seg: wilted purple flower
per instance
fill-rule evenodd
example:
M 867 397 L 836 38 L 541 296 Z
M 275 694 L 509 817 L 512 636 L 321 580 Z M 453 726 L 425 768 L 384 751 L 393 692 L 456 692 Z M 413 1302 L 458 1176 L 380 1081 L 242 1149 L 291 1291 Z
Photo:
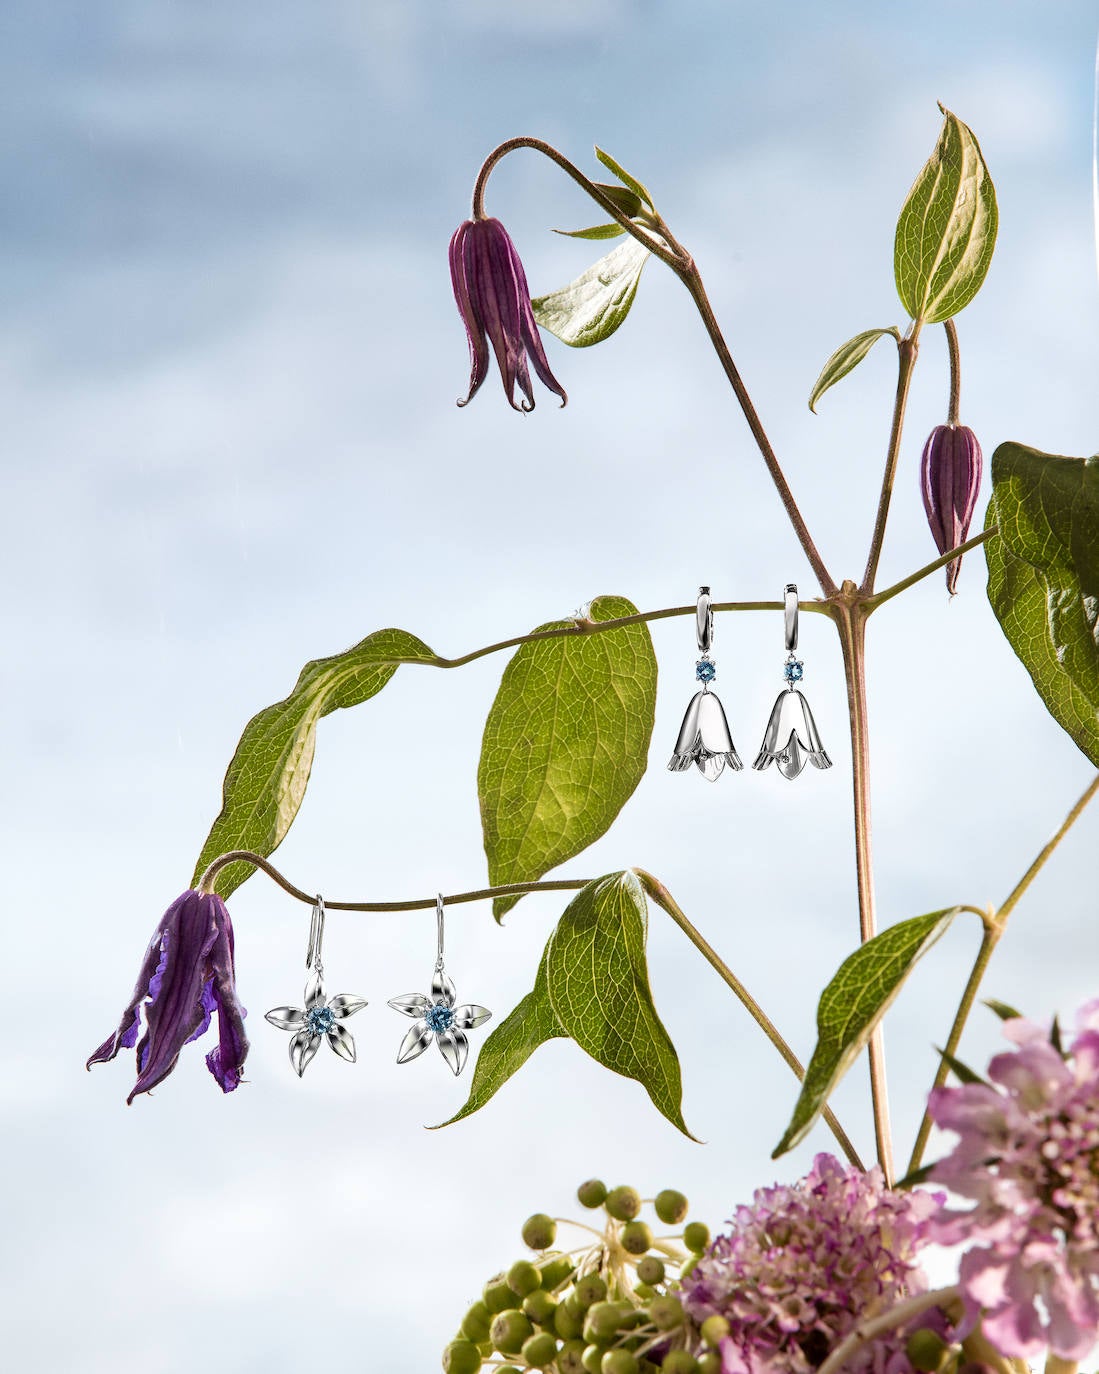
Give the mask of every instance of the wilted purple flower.
M 187 890 L 168 908 L 153 934 L 132 996 L 116 1031 L 91 1056 L 86 1065 L 111 1061 L 121 1048 L 136 1048 L 138 1078 L 126 1102 L 158 1085 L 174 1069 L 183 1045 L 201 1036 L 209 1027 L 213 1011 L 218 1013 L 219 1044 L 205 1057 L 207 1066 L 226 1093 L 238 1087 L 248 1047 L 243 1025 L 245 1013 L 238 1000 L 234 980 L 234 936 L 228 910 L 219 895 Z M 142 1010 L 146 1029 L 138 1042 Z
M 932 1177 L 977 1204 L 971 1211 L 945 1211 L 933 1223 L 933 1238 L 945 1244 L 971 1243 L 960 1264 L 960 1281 L 971 1320 L 980 1315 L 985 1335 L 1007 1356 L 1027 1359 L 1047 1348 L 1065 1360 L 1079 1361 L 1099 1338 L 1099 1000 L 1080 1009 L 1075 1040 L 1066 1055 L 1059 1052 L 1046 1030 L 1021 1018 L 1005 1021 L 1003 1033 L 1019 1047 L 994 1057 L 987 1072 L 991 1082 L 937 1089 L 931 1096 L 928 1109 L 936 1124 L 960 1136 L 951 1154 L 936 1165 Z
M 928 1241 L 928 1220 L 939 1200 L 924 1192 L 897 1193 L 886 1188 L 879 1167 L 866 1172 L 844 1166 L 827 1154 L 818 1154 L 809 1174 L 797 1183 L 757 1190 L 752 1204 L 738 1207 L 728 1233 L 717 1238 L 683 1283 L 682 1298 L 687 1314 L 699 1325 L 709 1316 L 722 1315 L 731 1328 L 720 1344 L 723 1374 L 811 1374 L 858 1323 L 928 1289 L 915 1255 Z M 906 1332 L 893 1332 L 863 1347 L 846 1368 L 882 1374 L 912 1373 L 905 1352 Z
M 921 463 L 921 492 L 931 531 L 940 554 L 945 554 L 966 540 L 975 508 L 982 472 L 983 456 L 976 434 L 965 425 L 937 425 L 925 443 Z M 946 575 L 948 592 L 954 596 L 961 564 L 960 557 L 947 564 Z
M 527 363 L 528 355 L 540 380 L 566 403 L 568 397 L 551 372 L 533 313 L 525 272 L 517 250 L 502 223 L 493 217 L 463 222 L 454 233 L 448 250 L 454 295 L 467 333 L 472 366 L 468 396 L 457 404 L 466 405 L 484 381 L 489 365 L 488 341 L 492 344 L 510 405 L 517 410 L 530 411 L 536 406 Z M 515 397 L 516 382 L 526 399 L 517 405 Z

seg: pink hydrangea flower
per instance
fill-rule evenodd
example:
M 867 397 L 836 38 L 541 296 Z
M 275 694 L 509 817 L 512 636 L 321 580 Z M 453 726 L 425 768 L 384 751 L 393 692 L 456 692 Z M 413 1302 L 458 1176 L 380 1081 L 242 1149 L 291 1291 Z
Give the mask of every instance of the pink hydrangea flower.
M 1083 1359 L 1099 1337 L 1099 1000 L 1080 1009 L 1074 1042 L 1064 1054 L 1052 1044 L 1048 1030 L 1021 1018 L 1006 1021 L 1003 1032 L 1018 1048 L 994 1057 L 987 1071 L 991 1084 L 976 1083 L 933 1091 L 928 1108 L 935 1124 L 960 1136 L 951 1154 L 936 1165 L 931 1177 L 977 1205 L 968 1211 L 944 1210 L 932 1225 L 933 1238 L 943 1244 L 969 1244 L 960 1264 L 960 1278 L 970 1321 L 980 1316 L 985 1334 L 1006 1356 L 1029 1358 L 1047 1348 L 1068 1361 Z
M 757 1190 L 752 1204 L 738 1207 L 728 1233 L 717 1239 L 684 1282 L 682 1295 L 686 1311 L 697 1324 L 716 1314 L 728 1319 L 731 1332 L 721 1343 L 724 1374 L 810 1374 L 858 1323 L 928 1289 L 915 1257 L 928 1239 L 929 1219 L 943 1199 L 923 1192 L 897 1193 L 886 1188 L 879 1168 L 863 1173 L 821 1153 L 807 1176 L 795 1184 Z M 905 1374 L 912 1369 L 904 1353 L 907 1332 L 895 1332 L 864 1347 L 847 1368 L 873 1374 Z M 933 1325 L 931 1314 L 925 1314 L 919 1325 Z

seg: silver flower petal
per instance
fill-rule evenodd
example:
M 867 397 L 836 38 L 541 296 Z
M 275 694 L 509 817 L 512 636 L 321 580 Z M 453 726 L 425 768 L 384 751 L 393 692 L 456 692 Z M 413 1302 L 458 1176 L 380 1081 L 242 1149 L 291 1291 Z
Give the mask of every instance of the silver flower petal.
M 397 1060 L 398 1064 L 406 1063 L 420 1056 L 427 1048 L 435 1034 L 424 1021 L 417 1021 L 409 1030 L 402 1041 L 398 1054 Z
M 800 691 L 789 689 L 780 692 L 768 722 L 759 754 L 753 764 L 754 769 L 762 770 L 775 762 L 783 776 L 791 780 L 799 776 L 808 761 L 821 770 L 829 768 L 833 765 L 823 746 L 808 703 Z
M 715 693 L 704 688 L 692 698 L 685 715 L 668 769 L 676 772 L 685 771 L 693 762 L 708 780 L 715 781 L 726 765 L 737 772 L 744 767 L 733 743 L 722 704 Z
M 317 1052 L 322 1038 L 320 1034 L 304 1029 L 296 1034 L 290 1042 L 289 1051 L 291 1064 L 300 1078 Z
M 389 1000 L 388 1006 L 410 1017 L 417 1018 L 422 1017 L 431 1005 L 430 1001 L 426 996 L 416 993 L 409 993 Z
M 456 1000 L 456 993 L 454 984 L 445 970 L 436 969 L 432 981 L 432 999 L 436 1002 L 443 1000 L 448 1007 L 453 1008 Z
M 460 1074 L 468 1055 L 468 1040 L 461 1030 L 451 1029 L 436 1035 L 437 1043 L 441 1054 L 456 1076 Z
M 356 1061 L 356 1052 L 353 1037 L 343 1026 L 336 1022 L 326 1031 L 328 1043 L 331 1049 L 343 1059 L 352 1063 Z
M 473 1029 L 478 1027 L 491 1018 L 492 1013 L 488 1009 L 476 1004 L 464 1004 L 454 1009 L 454 1027 L 460 1030 Z
M 343 1019 L 353 1015 L 368 1005 L 367 1000 L 348 994 L 339 994 L 332 998 L 328 1005 L 336 1018 Z
M 288 1031 L 299 1031 L 304 1025 L 305 1009 L 296 1007 L 284 1007 L 275 1008 L 265 1013 L 265 1019 L 274 1026 L 280 1029 Z
M 323 982 L 323 978 L 319 971 L 314 970 L 310 975 L 305 991 L 306 1009 L 309 1010 L 325 1004 L 325 998 Z

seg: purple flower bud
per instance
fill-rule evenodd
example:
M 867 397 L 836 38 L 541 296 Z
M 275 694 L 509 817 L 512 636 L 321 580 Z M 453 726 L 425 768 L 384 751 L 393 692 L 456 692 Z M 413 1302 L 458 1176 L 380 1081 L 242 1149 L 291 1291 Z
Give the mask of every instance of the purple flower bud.
M 974 511 L 982 474 L 983 458 L 977 437 L 970 428 L 959 425 L 939 425 L 932 432 L 924 448 L 921 463 L 921 492 L 931 531 L 940 555 L 965 542 Z M 961 562 L 960 557 L 948 563 L 946 571 L 947 588 L 952 597 L 955 593 Z
M 567 395 L 550 370 L 534 317 L 524 268 L 513 243 L 501 222 L 493 217 L 463 222 L 453 235 L 448 252 L 455 299 L 467 333 L 471 363 L 469 391 L 461 406 L 467 404 L 484 381 L 489 365 L 488 345 L 491 341 L 509 402 L 516 410 L 531 411 L 535 405 L 528 367 L 528 356 L 543 384 L 567 403 Z M 516 382 L 526 399 L 517 405 L 515 397 Z

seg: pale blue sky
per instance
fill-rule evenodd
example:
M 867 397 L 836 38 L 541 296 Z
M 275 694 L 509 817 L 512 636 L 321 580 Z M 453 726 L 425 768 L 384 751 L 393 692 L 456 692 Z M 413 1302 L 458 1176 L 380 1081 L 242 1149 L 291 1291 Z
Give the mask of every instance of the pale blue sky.
M 965 357 L 963 413 L 990 452 L 1004 438 L 1075 456 L 1096 450 L 1099 329 L 1090 161 L 1096 14 L 1093 4 L 782 5 L 612 0 L 271 4 L 72 3 L 1 14 L 3 219 L 0 264 L 5 569 L 3 686 L 13 722 L 5 806 L 15 1027 L 0 1091 L 11 1188 L 3 1261 L 11 1358 L 82 1374 L 139 1362 L 145 1374 L 271 1374 L 306 1362 L 427 1372 L 483 1278 L 519 1255 L 518 1226 L 531 1210 L 564 1211 L 582 1177 L 686 1188 L 711 1221 L 775 1176 L 794 1177 L 829 1139 L 822 1131 L 777 1167 L 768 1159 L 795 1096 L 766 1045 L 681 938 L 655 915 L 651 934 L 656 1000 L 683 1058 L 686 1118 L 708 1146 L 680 1141 L 633 1084 L 612 1079 L 563 1042 L 546 1047 L 482 1115 L 447 1133 L 424 1133 L 465 1098 L 439 1060 L 393 1065 L 402 1026 L 385 999 L 421 982 L 433 955 L 431 917 L 332 919 L 327 962 L 333 983 L 366 996 L 354 1068 L 326 1056 L 298 1083 L 262 1010 L 297 996 L 309 914 L 257 877 L 232 902 L 252 1047 L 247 1086 L 223 1100 L 193 1049 L 161 1091 L 125 1110 L 129 1063 L 83 1073 L 83 1059 L 115 1023 L 155 920 L 188 880 L 241 726 L 289 688 L 301 663 L 393 623 L 456 655 L 618 591 L 645 608 L 686 602 L 703 581 L 722 599 L 776 597 L 785 582 L 813 583 L 683 292 L 658 263 L 647 267 L 635 315 L 611 343 L 582 353 L 547 344 L 571 404 L 516 417 L 491 379 L 465 412 L 466 352 L 444 258 L 483 154 L 509 134 L 540 134 L 588 168 L 597 142 L 641 176 L 700 263 L 740 365 L 828 562 L 839 576 L 861 572 L 893 387 L 885 348 L 809 414 L 804 401 L 823 359 L 847 336 L 902 320 L 892 285 L 892 228 L 905 192 L 938 135 L 940 99 L 974 127 L 999 189 L 1002 234 L 985 291 L 958 321 Z M 870 628 L 880 909 L 886 923 L 954 902 L 1001 899 L 1087 782 L 1091 768 L 1043 711 L 986 607 L 980 557 L 969 558 L 953 605 L 937 577 L 896 602 Z M 836 768 L 794 783 L 750 772 L 709 785 L 663 771 L 691 687 L 695 646 L 686 620 L 654 627 L 662 678 L 650 772 L 611 833 L 564 871 L 582 877 L 637 863 L 658 874 L 807 1056 L 818 988 L 855 942 L 842 677 L 826 624 L 802 622 L 807 692 Z M 296 882 L 337 896 L 396 897 L 478 885 L 484 874 L 474 780 L 481 725 L 503 664 L 496 658 L 448 675 L 405 668 L 371 705 L 324 721 L 309 798 L 277 860 Z M 1035 886 L 993 968 L 988 991 L 1044 1015 L 1099 991 L 1092 815 Z M 488 207 L 511 226 L 537 293 L 584 267 L 592 248 L 545 232 L 592 221 L 577 190 L 532 154 L 520 154 L 493 178 Z M 477 907 L 453 916 L 449 948 L 459 991 L 505 1014 L 525 991 L 560 901 L 524 901 L 501 930 Z M 895 1116 L 903 1149 L 974 931 L 954 931 L 889 1022 Z M 753 755 L 780 678 L 777 616 L 718 620 L 720 685 L 741 754 Z M 945 410 L 945 349 L 928 336 L 915 388 L 882 574 L 890 582 L 934 555 L 914 481 L 920 443 Z M 868 1149 L 860 1070 L 838 1101 Z M 995 1029 L 977 1019 L 970 1057 L 987 1054 Z

